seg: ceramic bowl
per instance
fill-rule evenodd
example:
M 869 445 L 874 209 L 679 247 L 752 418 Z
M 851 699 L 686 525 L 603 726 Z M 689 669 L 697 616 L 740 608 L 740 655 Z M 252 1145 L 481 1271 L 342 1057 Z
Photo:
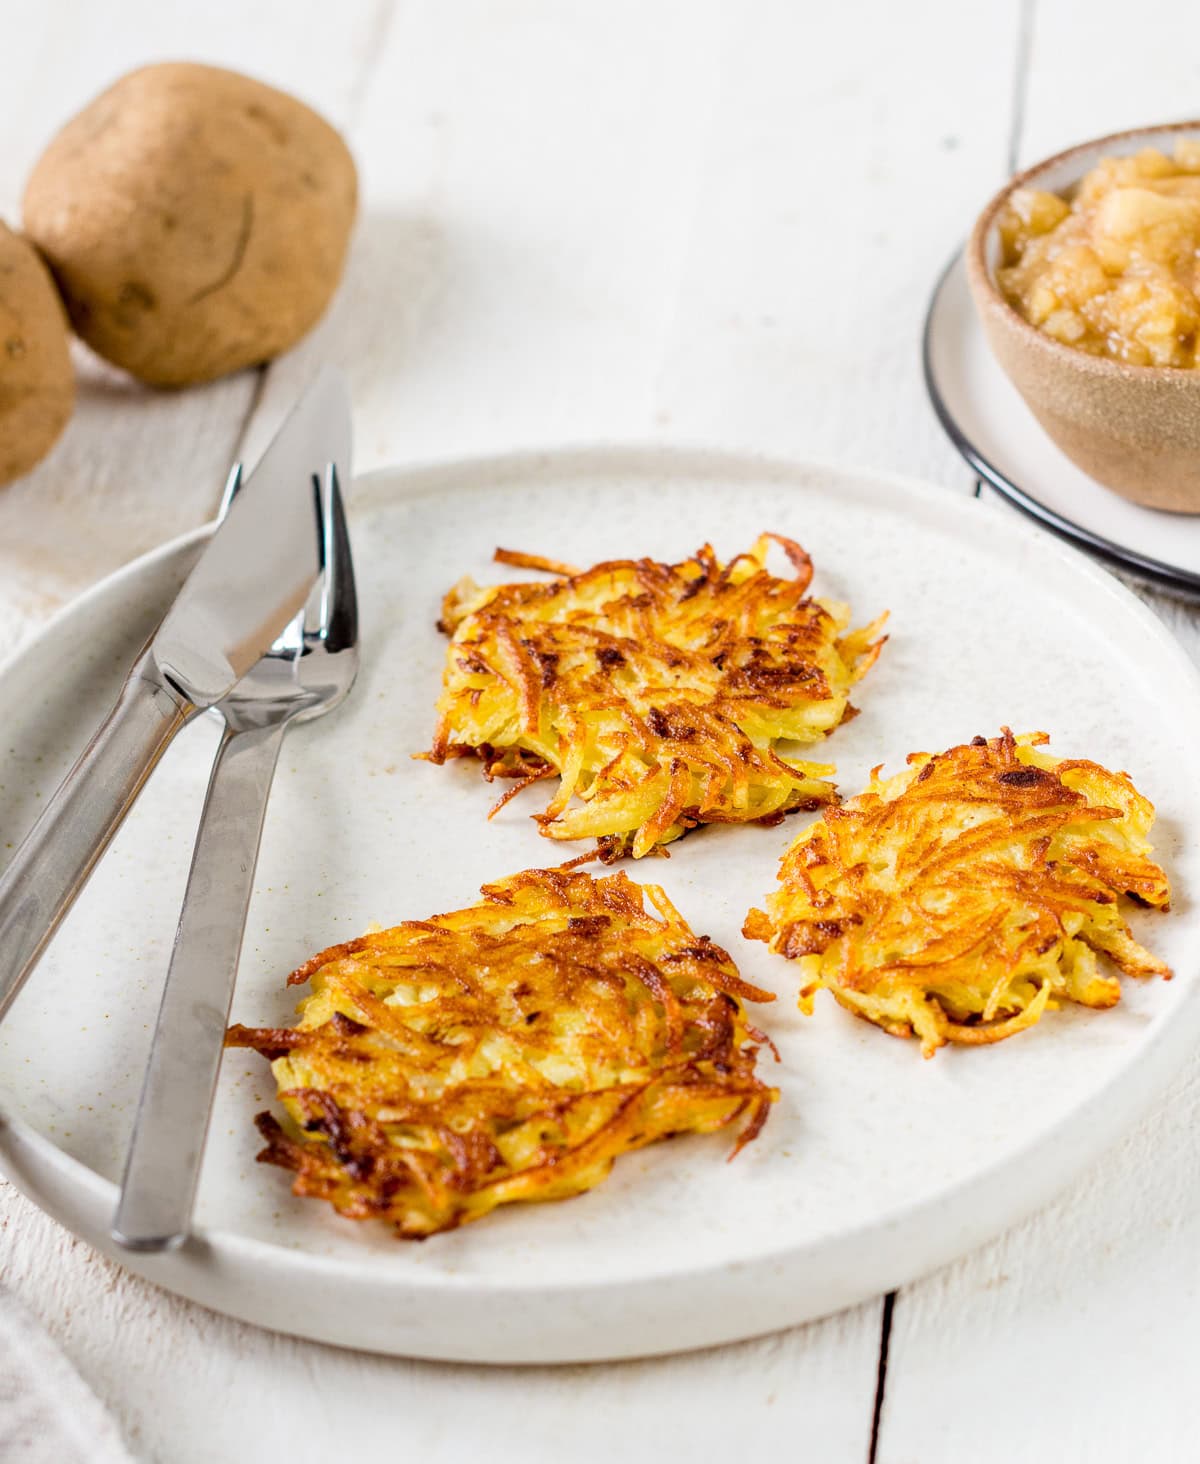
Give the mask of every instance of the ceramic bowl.
M 1169 153 L 1180 136 L 1200 136 L 1200 120 L 1112 134 L 1068 149 L 1016 175 L 988 204 L 976 222 L 966 250 L 970 291 L 992 351 L 1050 438 L 1090 477 L 1133 501 L 1152 508 L 1200 514 L 1200 369 L 1136 366 L 1093 355 L 1059 343 L 1023 319 L 1004 299 L 993 280 L 999 257 L 998 219 L 1013 190 L 1026 187 L 1064 194 L 1105 156 L 1128 155 L 1152 146 Z

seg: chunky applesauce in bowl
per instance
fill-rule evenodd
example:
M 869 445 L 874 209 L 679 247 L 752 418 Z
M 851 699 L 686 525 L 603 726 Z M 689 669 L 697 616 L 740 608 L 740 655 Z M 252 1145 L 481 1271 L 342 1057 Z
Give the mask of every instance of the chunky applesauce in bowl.
M 1003 295 L 1024 319 L 1065 345 L 1139 366 L 1196 367 L 1200 302 L 1200 139 L 1180 138 L 1170 154 L 1150 146 L 1130 156 L 1107 156 L 1089 170 L 1067 197 L 1030 186 L 1014 189 L 997 219 L 1001 252 L 996 278 Z
M 992 199 L 977 220 L 965 254 L 971 294 L 990 348 L 1045 431 L 1065 454 L 1095 481 L 1143 505 L 1176 512 L 1200 513 L 1200 121 L 1110 135 L 1053 156 L 1015 177 Z

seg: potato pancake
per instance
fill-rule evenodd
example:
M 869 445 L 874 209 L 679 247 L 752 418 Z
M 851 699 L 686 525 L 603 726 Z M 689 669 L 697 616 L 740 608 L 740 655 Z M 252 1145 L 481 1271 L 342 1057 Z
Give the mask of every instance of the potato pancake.
M 268 1144 L 258 1159 L 295 1171 L 294 1193 L 326 1199 L 345 1217 L 387 1219 L 403 1238 L 421 1238 L 478 1219 L 501 1204 L 566 1198 L 603 1181 L 617 1156 L 675 1134 L 709 1132 L 745 1119 L 734 1153 L 759 1134 L 776 1094 L 755 1075 L 757 1044 L 770 1042 L 748 1022 L 741 1002 L 775 999 L 740 979 L 730 956 L 706 937 L 695 935 L 658 887 L 634 883 L 622 874 L 596 878 L 569 868 L 527 871 L 483 888 L 483 902 L 461 911 L 403 924 L 323 951 L 291 975 L 290 983 L 310 982 L 296 1028 L 230 1028 L 226 1045 L 254 1048 L 270 1060 L 292 1132 L 264 1112 L 256 1121 Z
M 832 802 L 831 766 L 783 758 L 780 742 L 815 743 L 853 714 L 848 693 L 880 653 L 882 620 L 850 632 L 848 607 L 808 597 L 812 562 L 799 544 L 768 533 L 723 567 L 708 544 L 677 565 L 647 559 L 611 561 L 581 572 L 542 558 L 498 549 L 498 561 L 558 573 L 553 583 L 515 583 L 483 589 L 466 579 L 446 596 L 440 628 L 451 634 L 430 761 L 471 755 L 481 760 L 486 778 L 519 777 L 518 789 L 552 775 L 561 778 L 555 795 L 538 819 L 541 834 L 561 841 L 595 837 L 607 862 L 629 852 L 639 858 L 702 823 L 776 822 L 789 812 Z M 765 559 L 772 540 L 785 550 L 796 573 L 786 580 L 768 572 Z
M 1064 1000 L 1095 1008 L 1112 1007 L 1120 998 L 1120 981 L 1099 969 L 1098 952 L 1126 975 L 1171 977 L 1169 968 L 1135 941 L 1119 909 L 1119 896 L 1165 912 L 1170 894 L 1167 876 L 1149 856 L 1154 808 L 1127 776 L 1083 759 L 1057 759 L 1037 749 L 1049 740 L 1043 732 L 1014 737 L 1007 727 L 998 739 L 976 739 L 939 755 L 911 754 L 907 772 L 882 781 L 877 767 L 865 792 L 830 811 L 797 838 L 782 860 L 777 891 L 748 916 L 743 934 L 798 962 L 801 976 L 800 1006 L 810 1012 L 814 991 L 825 986 L 841 1005 L 898 1036 L 919 1038 L 926 1058 L 947 1041 L 970 1045 L 996 1042 L 1032 1025 Z

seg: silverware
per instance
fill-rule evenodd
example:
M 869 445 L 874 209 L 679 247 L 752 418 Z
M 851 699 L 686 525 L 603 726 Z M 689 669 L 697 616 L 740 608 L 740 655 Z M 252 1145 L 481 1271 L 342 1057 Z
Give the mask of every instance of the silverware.
M 179 1245 L 188 1232 L 234 986 L 267 802 L 283 736 L 290 725 L 316 718 L 338 705 L 350 691 L 358 665 L 356 595 L 351 555 L 336 473 L 330 472 L 320 489 L 325 570 L 304 611 L 218 707 L 226 726 L 213 767 L 127 1161 L 112 1237 L 124 1247 L 145 1252 Z
M 173 737 L 191 717 L 223 699 L 304 605 L 321 572 L 309 484 L 329 463 L 348 460 L 349 406 L 342 378 L 327 369 L 313 383 L 264 453 L 248 481 L 196 563 L 159 628 L 130 671 L 113 708 L 16 853 L 0 881 L 0 1015 L 2 1019 Z

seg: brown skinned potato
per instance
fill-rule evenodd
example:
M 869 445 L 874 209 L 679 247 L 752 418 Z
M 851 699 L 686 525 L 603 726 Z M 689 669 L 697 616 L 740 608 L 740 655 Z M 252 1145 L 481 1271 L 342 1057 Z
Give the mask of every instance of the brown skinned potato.
M 47 268 L 27 241 L 0 223 L 0 484 L 5 484 L 27 472 L 48 453 L 70 418 L 74 401 L 74 379 L 69 354 L 69 334 L 63 308 Z
M 36 164 L 23 198 L 25 228 L 50 263 L 75 330 L 96 352 L 150 384 L 175 387 L 201 382 L 271 359 L 293 345 L 319 319 L 339 281 L 356 210 L 357 182 L 353 159 L 339 134 L 309 107 L 279 91 L 232 71 L 190 63 L 152 65 L 124 76 L 65 125 Z

